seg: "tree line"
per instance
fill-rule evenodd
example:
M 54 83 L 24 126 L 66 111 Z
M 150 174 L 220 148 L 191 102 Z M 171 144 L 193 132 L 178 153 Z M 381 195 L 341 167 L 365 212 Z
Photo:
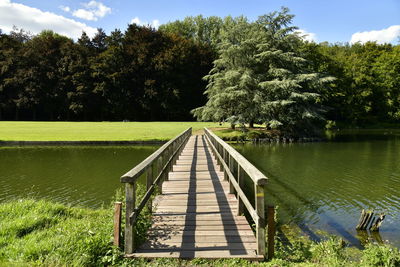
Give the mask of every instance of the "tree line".
M 234 124 L 250 124 L 259 123 L 289 132 L 305 131 L 309 133 L 324 126 L 326 122 L 357 126 L 379 123 L 399 123 L 400 117 L 400 45 L 369 43 L 361 44 L 335 44 L 306 42 L 292 24 L 293 15 L 285 8 L 250 21 L 245 17 L 190 17 L 162 25 L 158 29 L 132 24 L 123 32 L 116 30 L 107 35 L 100 28 L 94 38 L 89 38 L 84 32 L 77 42 L 47 30 L 33 37 L 18 30 L 0 36 L 0 119 L 5 120 L 190 120 L 195 116 L 198 120 L 228 121 Z
M 201 79 L 211 68 L 214 52 L 209 45 L 192 41 L 175 34 L 165 33 L 151 28 L 131 24 L 124 33 L 117 29 L 108 35 L 100 28 L 94 38 L 89 38 L 85 32 L 76 42 L 51 31 L 44 31 L 35 36 L 31 36 L 22 30 L 0 35 L 0 120 L 83 120 L 87 121 L 120 120 L 150 121 L 155 120 L 191 120 L 190 110 L 203 104 L 205 100 L 203 93 L 206 82 Z

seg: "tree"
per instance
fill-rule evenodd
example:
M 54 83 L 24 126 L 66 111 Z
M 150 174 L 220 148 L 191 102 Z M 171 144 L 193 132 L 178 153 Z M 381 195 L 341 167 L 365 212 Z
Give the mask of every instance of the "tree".
M 224 22 L 224 28 L 221 35 L 222 41 L 218 46 L 219 58 L 214 61 L 214 67 L 205 78 L 208 82 L 207 91 L 208 101 L 205 106 L 193 110 L 194 115 L 200 120 L 229 121 L 233 125 L 238 123 L 243 124 L 248 122 L 251 126 L 254 122 L 266 123 L 268 127 L 281 129 L 285 134 L 313 134 L 318 121 L 323 120 L 323 107 L 318 103 L 319 97 L 316 89 L 332 81 L 333 77 L 324 77 L 317 73 L 308 72 L 307 60 L 298 55 L 298 49 L 301 43 L 300 37 L 292 32 L 298 28 L 289 26 L 293 17 L 285 7 L 279 12 L 274 12 L 260 17 L 256 22 L 250 23 L 243 17 L 234 19 L 227 17 Z

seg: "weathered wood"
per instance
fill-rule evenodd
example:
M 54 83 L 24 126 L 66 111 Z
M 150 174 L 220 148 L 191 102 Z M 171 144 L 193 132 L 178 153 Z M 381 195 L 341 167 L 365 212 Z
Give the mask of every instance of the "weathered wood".
M 356 227 L 356 230 L 360 230 L 361 228 L 362 223 L 364 219 L 365 214 L 365 210 L 363 209 L 361 213 L 361 215 L 359 219 L 359 221 Z
M 228 166 L 227 165 L 223 160 L 222 163 L 224 169 L 225 169 L 229 180 L 230 180 L 234 187 L 237 192 L 238 196 L 242 199 L 244 205 L 248 211 L 255 223 L 256 222 L 259 220 L 259 217 L 256 210 L 253 207 L 247 198 L 245 194 L 238 184 L 235 180 L 233 175 L 230 171 Z M 208 139 L 210 141 L 210 145 L 214 150 L 215 148 L 215 147 L 212 142 Z M 221 155 L 217 154 L 217 157 L 219 157 L 222 159 Z
M 231 258 L 235 257 L 260 260 L 264 258 L 265 250 L 260 249 L 257 239 L 261 234 L 265 239 L 265 231 L 261 231 L 259 227 L 265 228 L 264 216 L 259 216 L 258 211 L 264 208 L 263 204 L 256 204 L 255 209 L 247 198 L 243 191 L 244 172 L 240 164 L 236 167 L 236 158 L 226 150 L 224 146 L 210 140 L 209 137 L 198 136 L 185 140 L 185 146 L 178 147 L 178 143 L 174 143 L 161 155 L 157 159 L 157 171 L 147 169 L 147 177 L 152 177 L 147 182 L 147 191 L 144 198 L 129 216 L 127 226 L 134 225 L 135 220 L 147 198 L 151 195 L 156 183 L 164 181 L 162 185 L 162 194 L 156 197 L 153 206 L 152 226 L 148 231 L 148 240 L 133 253 L 126 252 L 126 256 L 137 257 L 166 257 L 189 258 L 199 257 L 208 258 Z M 243 213 L 245 207 L 248 211 L 256 224 L 257 235 L 255 236 L 245 217 L 238 215 L 238 208 Z M 238 199 L 231 193 L 237 193 Z M 220 167 L 214 157 L 220 162 Z M 163 179 L 164 174 L 169 178 Z M 237 180 L 236 176 L 243 179 Z M 228 180 L 223 180 L 225 175 Z M 154 173 L 158 174 L 156 179 Z
M 385 214 L 383 213 L 381 213 L 377 219 L 375 223 L 371 224 L 371 226 L 370 230 L 373 231 L 379 231 L 380 226 L 382 225 L 383 221 L 385 218 Z
M 153 173 L 153 164 L 148 168 L 147 172 L 146 181 L 146 187 L 148 191 L 152 186 L 153 184 L 153 178 L 154 180 Z M 151 199 L 149 199 L 148 204 L 147 204 L 150 211 L 152 210 L 152 204 Z
M 256 231 L 257 247 L 257 251 L 258 255 L 265 255 L 265 210 L 264 206 L 265 201 L 264 194 L 264 187 L 265 186 L 256 184 L 254 185 L 255 189 L 255 206 L 256 212 L 259 218 L 256 222 Z
M 135 240 L 134 233 L 134 226 L 131 222 L 130 217 L 135 208 L 136 192 L 136 183 L 130 184 L 132 183 L 127 183 L 125 184 L 126 212 L 125 233 L 125 253 L 128 254 L 133 252 L 134 250 L 134 244 Z
M 267 242 L 268 246 L 268 254 L 267 252 L 268 259 L 272 259 L 274 257 L 274 253 L 275 249 L 274 250 L 275 236 L 275 210 L 273 206 L 268 206 L 267 212 L 268 228 Z
M 119 247 L 120 247 L 121 227 L 121 216 L 122 206 L 122 202 L 115 202 L 114 205 L 114 232 L 113 245 Z
M 237 178 L 238 186 L 240 189 L 244 188 L 244 172 L 240 166 L 240 164 L 238 164 L 237 171 Z M 243 197 L 240 196 L 239 192 L 237 192 L 237 215 L 242 215 L 244 212 L 244 208 Z
M 189 259 L 196 258 L 210 259 L 233 258 L 238 258 L 250 260 L 255 261 L 260 261 L 264 259 L 252 251 L 243 251 L 243 253 L 238 254 L 234 254 L 227 250 L 216 250 L 214 251 L 193 251 L 171 252 L 163 252 L 165 251 L 160 252 L 150 253 L 137 253 L 129 255 L 126 255 L 126 257 L 135 257 L 158 258 L 162 258 L 166 257 L 171 258 Z
M 171 145 L 172 144 L 178 140 L 182 136 L 189 136 L 191 133 L 191 128 L 189 128 L 173 139 L 169 141 L 166 143 L 156 151 L 132 169 L 126 173 L 121 177 L 121 182 L 126 183 L 131 183 L 135 182 L 138 177 L 145 172 L 154 161 L 155 161 L 168 150 Z
M 217 248 L 223 248 L 231 250 L 245 249 L 248 250 L 255 250 L 256 248 L 256 244 L 254 243 L 241 243 L 243 244 L 224 242 L 210 242 L 208 243 L 196 243 L 195 245 L 195 249 L 206 251 L 207 250 L 211 250 Z M 142 246 L 143 250 L 152 249 L 172 251 L 178 251 L 182 250 L 181 245 L 182 247 L 182 242 L 170 242 L 166 241 L 161 245 L 156 242 L 149 242 L 145 244 Z
M 254 182 L 255 184 L 262 185 L 266 184 L 267 180 L 266 176 L 262 173 L 256 168 L 245 158 L 238 152 L 233 148 L 231 146 L 224 142 L 217 136 L 206 128 L 204 130 L 206 134 L 207 135 L 211 137 L 215 140 L 223 147 L 224 151 L 234 157 L 235 159 Z

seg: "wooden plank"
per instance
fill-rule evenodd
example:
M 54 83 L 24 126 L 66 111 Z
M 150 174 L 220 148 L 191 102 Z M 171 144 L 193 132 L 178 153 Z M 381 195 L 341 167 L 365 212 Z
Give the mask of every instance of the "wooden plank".
M 208 243 L 196 243 L 194 244 L 194 248 L 201 250 L 209 249 L 224 248 L 231 250 L 243 249 L 243 248 L 247 250 L 255 250 L 256 248 L 256 244 L 254 243 L 240 243 L 218 242 L 210 242 Z M 149 249 L 156 249 L 161 250 L 164 248 L 167 250 L 171 251 L 182 250 L 181 246 L 185 244 L 186 243 L 178 242 L 173 242 L 165 241 L 161 243 L 155 242 L 147 242 L 143 244 L 140 248 L 141 251 Z
M 249 225 L 247 224 L 235 225 L 237 224 L 225 225 L 204 225 L 200 224 L 200 225 L 196 224 L 190 225 L 174 225 L 170 224 L 168 225 L 160 223 L 156 223 L 158 224 L 153 224 L 151 228 L 152 230 L 173 231 L 193 231 L 197 230 L 202 231 L 207 231 L 214 232 L 212 231 L 237 230 L 245 230 L 250 232 L 253 233 Z
M 196 136 L 189 139 L 168 175 L 169 181 L 165 181 L 162 186 L 162 194 L 156 197 L 153 204 L 155 211 L 152 217 L 152 225 L 148 232 L 149 239 L 135 252 L 127 255 L 131 257 L 140 257 L 155 258 L 159 257 L 180 258 L 245 258 L 253 260 L 262 260 L 264 256 L 258 256 L 256 252 L 257 246 L 256 237 L 244 216 L 237 216 L 238 208 L 236 196 L 229 193 L 230 186 L 228 181 L 223 181 L 224 172 L 221 172 L 216 160 L 203 136 Z
M 227 238 L 231 236 L 239 236 L 237 237 L 249 236 L 254 237 L 254 235 L 252 231 L 246 230 L 229 230 L 211 231 L 193 230 L 195 231 L 185 230 L 181 231 L 177 230 L 169 231 L 168 233 L 167 229 L 160 230 L 154 229 L 149 229 L 148 231 L 148 235 L 151 236 L 166 236 L 175 235 L 196 236 L 221 236 Z
M 205 243 L 207 244 L 211 242 L 218 242 L 239 243 L 252 243 L 256 244 L 256 240 L 254 236 L 247 235 L 245 236 L 217 236 L 211 235 L 203 236 L 197 235 L 199 236 L 195 236 L 195 242 L 196 244 Z M 182 242 L 184 239 L 182 235 L 171 235 L 167 236 L 153 236 L 149 237 L 150 240 L 154 240 L 154 242 L 166 242 L 164 241 L 173 242 Z
M 136 253 L 125 255 L 128 257 L 134 257 L 157 258 L 162 258 L 166 257 L 171 258 L 189 259 L 196 258 L 212 259 L 229 258 L 240 258 L 255 261 L 259 261 L 264 260 L 252 251 L 246 251 L 245 254 L 239 253 L 241 254 L 235 254 L 225 250 L 217 251 L 199 251 L 191 252 L 193 251 L 175 252 L 164 252 L 164 251 L 156 253 Z

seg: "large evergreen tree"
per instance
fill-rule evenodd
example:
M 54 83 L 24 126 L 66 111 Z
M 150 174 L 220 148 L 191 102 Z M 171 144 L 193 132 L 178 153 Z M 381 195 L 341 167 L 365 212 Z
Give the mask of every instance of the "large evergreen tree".
M 288 14 L 288 8 L 284 8 L 279 12 L 275 12 L 260 17 L 256 22 L 250 23 L 242 17 L 225 21 L 221 42 L 218 46 L 219 52 L 219 58 L 214 61 L 214 67 L 206 78 L 209 82 L 206 93 L 209 101 L 204 106 L 192 111 L 199 120 L 229 121 L 233 125 L 237 123 L 243 124 L 248 122 L 251 126 L 254 122 L 264 123 L 269 127 L 282 130 L 287 134 L 301 133 L 308 134 L 312 133 L 319 120 L 323 120 L 323 109 L 319 103 L 317 89 L 332 81 L 332 77 L 324 77 L 317 73 L 311 73 L 307 67 L 307 61 L 299 55 L 298 50 L 301 43 L 300 37 L 295 33 L 296 27 L 290 26 L 293 16 Z

